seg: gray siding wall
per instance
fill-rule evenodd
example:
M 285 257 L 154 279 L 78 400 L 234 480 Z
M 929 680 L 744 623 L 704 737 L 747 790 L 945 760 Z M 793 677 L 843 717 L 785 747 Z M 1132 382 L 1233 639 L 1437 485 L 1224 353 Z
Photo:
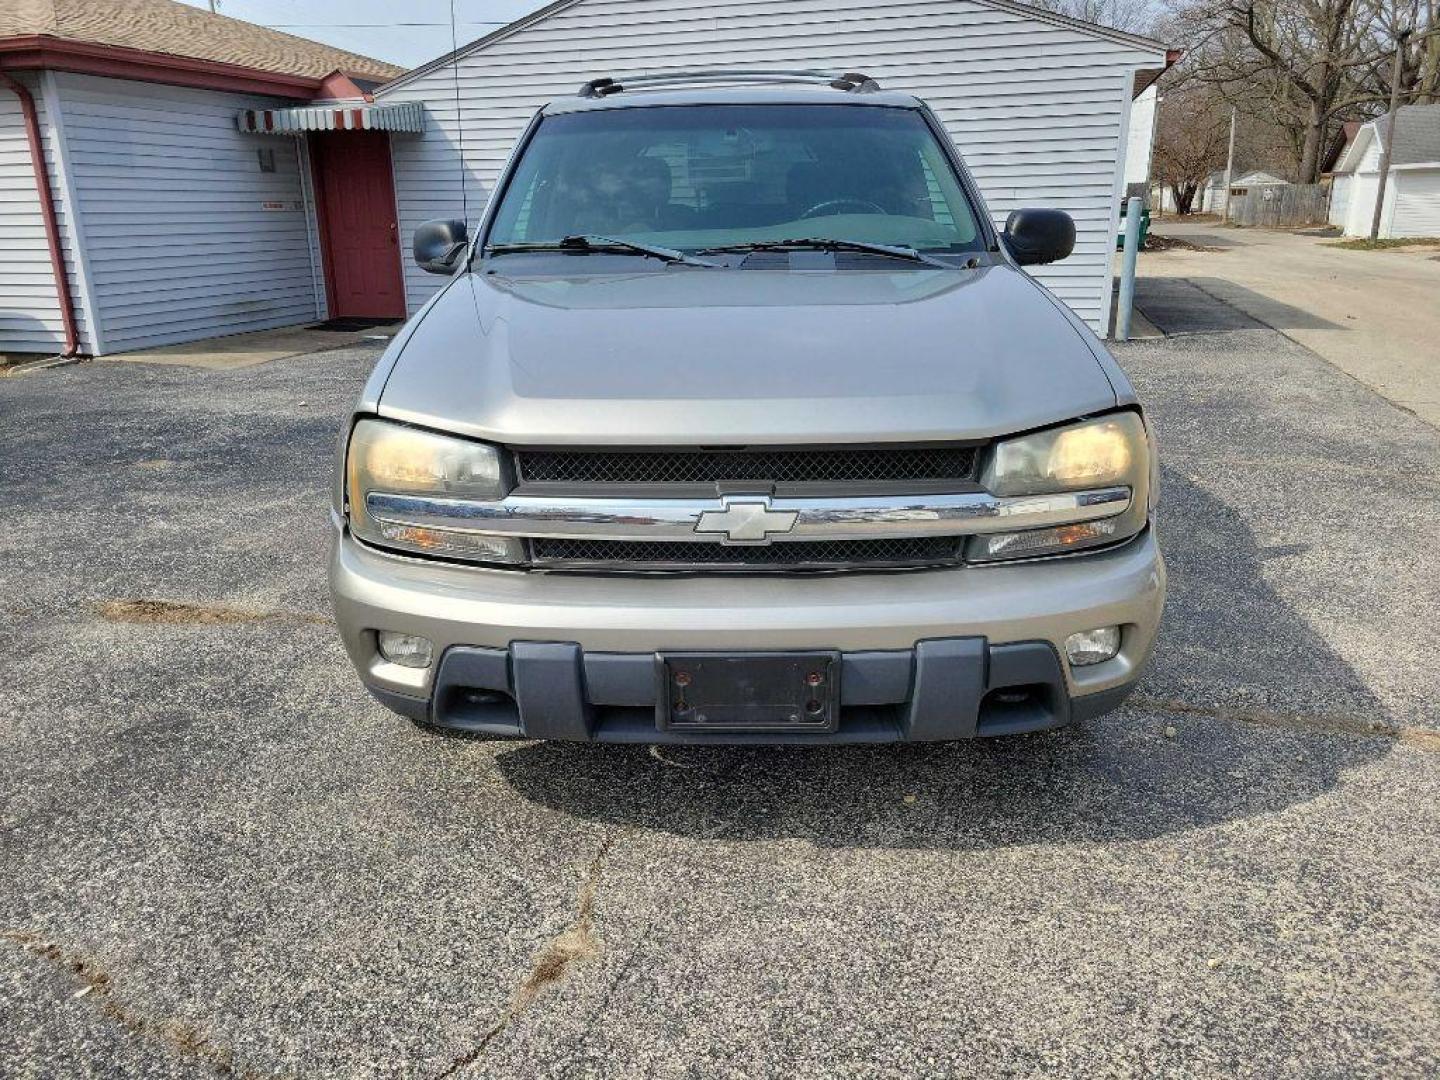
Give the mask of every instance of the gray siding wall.
M 423 100 L 429 113 L 425 135 L 393 140 L 400 220 L 406 240 L 419 221 L 460 213 L 461 133 L 471 220 L 475 218 L 518 134 L 538 105 L 571 93 L 590 75 L 704 67 L 819 67 L 866 71 L 890 88 L 914 92 L 930 102 L 962 150 L 998 222 L 1022 205 L 1065 208 L 1077 221 L 1076 253 L 1067 261 L 1034 273 L 1098 332 L 1108 311 L 1112 239 L 1123 172 L 1132 77 L 1138 67 L 1161 67 L 1164 54 L 1113 41 L 1027 14 L 964 0 L 740 0 L 698 6 L 686 0 L 584 0 L 467 56 L 459 60 L 459 121 L 454 67 L 437 68 L 381 94 L 382 101 Z M 442 281 L 409 266 L 406 288 L 413 311 Z
M 317 287 L 311 264 L 310 233 L 297 144 L 292 138 L 241 134 L 235 127 L 236 110 L 281 104 L 267 99 L 77 75 L 58 74 L 47 77 L 58 105 L 74 218 L 68 225 L 72 240 L 84 250 L 81 272 L 100 331 L 92 350 L 111 353 L 310 321 L 318 316 Z M 273 149 L 277 170 L 262 173 L 256 150 Z
M 22 109 L 18 98 L 7 87 L 0 87 L 0 352 L 58 352 L 64 344 L 63 326 Z M 21 75 L 20 80 L 30 89 L 36 100 L 43 133 L 45 125 L 44 101 L 38 79 Z

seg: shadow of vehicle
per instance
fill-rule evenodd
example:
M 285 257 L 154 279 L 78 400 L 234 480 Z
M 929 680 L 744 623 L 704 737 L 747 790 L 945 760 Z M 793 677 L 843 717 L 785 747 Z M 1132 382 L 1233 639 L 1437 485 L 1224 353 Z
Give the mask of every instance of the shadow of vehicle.
M 1164 334 L 1201 334 L 1253 329 L 1340 329 L 1339 325 L 1303 310 L 1273 299 L 1227 279 L 1205 277 L 1189 278 L 1167 278 L 1141 275 L 1135 281 L 1135 306 Z
M 648 748 L 536 742 L 497 754 L 496 765 L 515 792 L 536 804 L 591 821 L 691 836 L 749 840 L 794 838 L 833 848 L 855 847 L 973 849 L 1041 843 L 1097 843 L 1142 840 L 1283 810 L 1334 788 L 1344 770 L 1389 753 L 1389 741 L 1359 737 L 1316 736 L 1133 705 L 1098 721 L 1048 734 L 964 743 L 825 748 L 681 747 Z M 1181 699 L 1194 706 L 1242 692 L 1273 700 L 1301 687 L 1319 690 L 1357 715 L 1381 715 L 1381 707 L 1352 670 L 1267 586 L 1259 569 L 1266 554 L 1236 514 L 1176 473 L 1166 472 L 1165 546 L 1171 566 L 1170 605 L 1157 656 L 1136 696 L 1140 701 Z

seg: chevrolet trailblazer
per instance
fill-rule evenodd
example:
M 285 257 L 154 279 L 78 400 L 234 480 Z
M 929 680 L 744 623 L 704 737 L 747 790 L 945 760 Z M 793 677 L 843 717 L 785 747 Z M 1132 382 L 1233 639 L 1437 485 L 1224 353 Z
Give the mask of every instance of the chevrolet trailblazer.
M 576 96 L 545 105 L 526 129 L 473 234 L 459 221 L 431 221 L 415 232 L 416 260 L 449 280 L 391 342 L 341 433 L 330 582 L 343 641 L 367 688 L 388 707 L 423 724 L 497 737 L 653 743 L 937 741 L 1040 730 L 1102 713 L 1125 698 L 1150 654 L 1164 600 L 1165 574 L 1153 527 L 1156 475 L 1154 441 L 1131 384 L 1093 333 L 1021 267 L 1066 258 L 1075 242 L 1072 219 L 1057 210 L 1017 209 L 998 232 L 962 160 L 927 105 L 857 74 L 708 72 L 588 82 Z

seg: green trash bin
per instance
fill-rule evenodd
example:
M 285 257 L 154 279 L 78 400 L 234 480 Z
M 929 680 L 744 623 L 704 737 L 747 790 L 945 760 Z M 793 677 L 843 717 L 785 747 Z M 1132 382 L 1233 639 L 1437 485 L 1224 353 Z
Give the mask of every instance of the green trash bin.
M 1142 250 L 1147 239 L 1151 218 L 1149 207 L 1143 207 L 1138 240 L 1139 246 Z M 1116 242 L 1116 251 L 1123 251 L 1126 226 L 1127 204 L 1121 203 L 1119 225 Z

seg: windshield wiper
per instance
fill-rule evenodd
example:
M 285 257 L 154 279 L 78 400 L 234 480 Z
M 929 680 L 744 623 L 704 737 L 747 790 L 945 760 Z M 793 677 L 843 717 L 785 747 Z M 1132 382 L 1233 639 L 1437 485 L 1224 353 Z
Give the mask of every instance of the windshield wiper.
M 701 254 L 716 254 L 729 252 L 778 251 L 801 250 L 862 252 L 903 259 L 947 269 L 957 269 L 958 267 L 927 255 L 910 246 L 881 244 L 829 238 L 797 238 L 726 245 L 701 249 Z
M 656 258 L 665 262 L 711 268 L 722 268 L 721 264 L 708 260 L 697 258 L 679 250 L 593 234 L 568 235 L 558 242 L 511 243 L 491 245 L 487 250 L 492 254 L 502 254 L 528 252 L 607 253 L 627 253 Z

